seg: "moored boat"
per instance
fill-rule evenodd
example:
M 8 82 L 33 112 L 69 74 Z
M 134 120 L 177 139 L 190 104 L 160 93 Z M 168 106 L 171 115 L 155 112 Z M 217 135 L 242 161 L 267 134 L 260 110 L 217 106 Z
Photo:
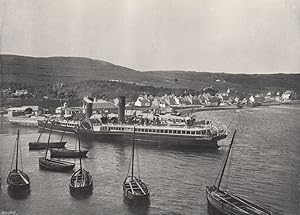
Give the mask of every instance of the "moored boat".
M 42 142 L 40 142 L 41 135 L 42 135 L 45 129 L 46 125 L 46 124 L 50 123 L 50 131 L 52 127 L 53 129 L 54 123 L 54 122 L 49 121 L 49 119 L 48 118 L 45 122 L 45 125 L 43 126 L 41 131 L 36 142 L 29 142 L 29 150 L 37 150 L 49 148 L 63 148 L 65 146 L 66 142 L 67 141 L 62 141 L 62 137 L 60 141 Z
M 48 120 L 38 120 L 38 127 L 42 130 L 48 131 L 52 130 L 53 132 L 64 133 L 70 134 L 74 134 L 74 133 L 80 124 L 80 121 L 78 120 L 68 120 L 60 118 L 53 118 L 52 117 L 51 122 Z M 52 126 L 52 129 L 51 128 Z
M 60 160 L 56 159 L 49 159 L 42 157 L 40 158 L 39 159 L 39 166 L 43 169 L 52 171 L 63 172 L 69 171 L 73 170 L 73 169 L 75 165 L 74 163 Z
M 52 171 L 56 171 L 63 172 L 72 170 L 74 168 L 75 164 L 70 162 L 65 161 L 56 159 L 51 159 L 53 158 L 48 159 L 47 156 L 48 152 L 51 133 L 51 131 L 50 131 L 48 139 L 48 144 L 46 149 L 45 156 L 39 158 L 39 166 L 43 169 Z
M 78 193 L 91 193 L 93 189 L 93 182 L 91 174 L 86 170 L 82 168 L 80 168 L 73 174 L 70 180 L 69 186 L 70 192 L 74 194 Z
M 56 158 L 77 158 L 82 157 L 80 158 L 85 158 L 88 151 L 89 150 L 84 150 L 78 151 L 80 150 L 64 149 L 50 149 L 51 155 L 51 157 Z
M 91 193 L 93 189 L 93 182 L 91 174 L 86 170 L 82 167 L 82 163 L 81 158 L 80 156 L 80 167 L 71 177 L 69 185 L 70 192 L 73 194 L 82 193 Z M 79 151 L 80 153 L 81 151 L 80 144 L 80 140 L 78 137 Z
M 124 180 L 123 185 L 124 196 L 129 200 L 134 201 L 145 201 L 149 200 L 150 194 L 150 193 L 145 183 L 139 179 L 134 176 L 129 176 Z
M 93 118 L 95 119 L 87 119 L 82 122 L 78 134 L 84 138 L 92 138 L 100 141 L 119 142 L 128 142 L 132 137 L 133 130 L 135 127 L 135 137 L 137 142 L 149 145 L 150 144 L 156 144 L 172 146 L 184 146 L 188 147 L 211 148 L 218 148 L 218 141 L 227 137 L 227 130 L 226 126 L 223 126 L 219 129 L 211 124 L 213 122 L 205 120 L 203 124 L 191 126 L 163 125 L 138 125 L 116 124 L 103 124 L 100 119 Z
M 30 185 L 30 179 L 28 175 L 18 168 L 19 152 L 19 150 L 21 154 L 21 150 L 19 146 L 19 130 L 18 130 L 16 142 L 16 154 L 15 169 L 11 170 L 7 178 L 7 180 L 8 188 L 14 190 L 22 190 L 29 189 Z M 22 165 L 22 162 L 21 163 Z
M 51 141 L 51 143 L 50 141 L 48 145 L 48 142 L 29 142 L 29 150 L 37 150 L 46 149 L 47 147 L 50 148 L 64 148 L 66 143 L 68 142 L 64 141 L 61 141 L 63 142 L 57 141 Z
M 119 118 L 118 123 L 106 123 L 104 119 L 96 118 L 96 115 L 88 114 L 85 119 L 77 120 L 67 120 L 60 118 L 54 119 L 53 131 L 58 132 L 74 133 L 74 131 L 78 131 L 77 133 L 83 138 L 116 143 L 123 142 L 127 142 L 132 138 L 133 128 L 135 127 L 136 142 L 148 144 L 158 144 L 161 146 L 166 145 L 169 147 L 176 146 L 207 148 L 218 148 L 218 141 L 227 137 L 227 127 L 223 125 L 219 127 L 214 126 L 211 120 L 203 120 L 202 123 L 186 123 L 182 125 L 178 125 L 177 123 L 165 124 L 158 122 L 153 119 L 153 123 L 127 124 L 125 122 L 125 99 L 123 102 L 119 102 L 119 112 L 118 116 Z M 40 120 L 38 123 L 40 128 L 45 127 L 45 130 L 51 130 L 51 123 L 46 120 Z M 88 109 L 91 110 L 92 106 L 88 106 L 86 112 L 89 113 Z
M 127 176 L 124 181 L 123 184 L 123 193 L 125 198 L 131 201 L 148 201 L 150 196 L 150 193 L 146 185 L 141 179 L 134 176 L 134 159 L 135 135 L 135 130 L 134 128 L 133 133 L 132 149 L 131 164 L 131 175 Z M 139 167 L 138 170 L 139 172 Z
M 234 139 L 236 131 L 234 132 L 228 152 L 221 170 L 220 178 L 218 175 L 215 181 L 216 184 L 218 178 L 219 178 L 218 185 L 208 186 L 206 188 L 206 195 L 209 207 L 213 208 L 222 214 L 229 215 L 271 215 L 272 213 L 267 209 L 263 207 L 251 202 L 248 200 L 230 192 L 221 190 L 220 187 L 226 165 L 227 164 Z

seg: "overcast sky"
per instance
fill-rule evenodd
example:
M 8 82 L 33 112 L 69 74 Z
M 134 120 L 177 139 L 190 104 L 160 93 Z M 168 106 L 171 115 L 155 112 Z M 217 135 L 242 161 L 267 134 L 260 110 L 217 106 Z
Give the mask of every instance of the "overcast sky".
M 0 0 L 0 20 L 1 28 L 0 49 L 1 53 L 35 56 L 79 56 L 102 60 L 139 70 L 186 70 L 237 73 L 300 73 L 300 0 L 294 0 L 131 0 L 6 0 Z

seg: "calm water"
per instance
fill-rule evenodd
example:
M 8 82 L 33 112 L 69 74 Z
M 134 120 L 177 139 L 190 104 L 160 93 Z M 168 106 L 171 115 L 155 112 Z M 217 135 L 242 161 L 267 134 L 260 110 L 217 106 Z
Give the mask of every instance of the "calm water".
M 84 159 L 83 164 L 92 174 L 94 179 L 94 190 L 92 195 L 80 198 L 75 198 L 70 195 L 68 185 L 69 180 L 72 173 L 57 173 L 40 170 L 38 164 L 38 157 L 44 156 L 44 151 L 28 151 L 28 142 L 36 140 L 38 136 L 37 129 L 33 128 L 20 127 L 24 170 L 31 177 L 31 190 L 28 195 L 17 198 L 9 194 L 7 190 L 6 179 L 11 163 L 12 152 L 18 127 L 10 125 L 6 122 L 2 122 L 0 137 L 0 159 L 2 183 L 0 193 L 0 211 L 15 211 L 19 214 L 29 214 L 33 215 L 46 214 L 157 214 L 208 214 L 205 193 L 205 186 L 212 184 L 219 170 L 231 139 L 233 130 L 238 129 L 233 150 L 232 158 L 228 166 L 230 170 L 224 177 L 223 186 L 234 192 L 268 208 L 276 214 L 300 214 L 300 119 L 300 106 L 278 106 L 228 111 L 208 112 L 202 112 L 197 114 L 198 119 L 212 119 L 217 125 L 228 124 L 233 118 L 234 120 L 230 127 L 230 136 L 219 143 L 223 146 L 218 150 L 213 151 L 169 150 L 165 148 L 138 146 L 141 175 L 151 192 L 151 202 L 149 207 L 135 207 L 128 205 L 123 201 L 122 192 L 122 183 L 127 174 L 131 151 L 131 145 L 91 142 L 83 141 L 82 147 L 88 149 L 88 158 Z M 75 140 L 71 135 L 66 138 L 68 148 L 74 148 Z M 53 139 L 60 139 L 59 135 L 53 135 Z M 47 139 L 46 135 L 42 138 Z M 80 163 L 76 160 L 76 164 Z

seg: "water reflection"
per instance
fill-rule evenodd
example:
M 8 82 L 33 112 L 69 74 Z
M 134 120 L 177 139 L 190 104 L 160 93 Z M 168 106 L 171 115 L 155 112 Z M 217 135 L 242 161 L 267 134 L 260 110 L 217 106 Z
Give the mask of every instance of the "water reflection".
M 208 203 L 207 207 L 209 215 L 223 215 L 225 214 L 221 212 L 216 209 L 210 204 Z
M 146 215 L 149 214 L 150 203 L 150 199 L 148 199 L 141 201 L 131 201 L 126 198 L 123 195 L 123 202 L 126 207 L 130 213 L 135 214 L 142 214 Z
M 11 198 L 17 200 L 21 200 L 25 199 L 29 196 L 31 192 L 30 193 L 30 189 L 20 190 L 16 190 L 8 188 L 7 187 L 8 194 Z
M 79 200 L 87 199 L 91 197 L 93 193 L 93 192 L 78 193 L 70 192 L 70 194 L 74 199 Z

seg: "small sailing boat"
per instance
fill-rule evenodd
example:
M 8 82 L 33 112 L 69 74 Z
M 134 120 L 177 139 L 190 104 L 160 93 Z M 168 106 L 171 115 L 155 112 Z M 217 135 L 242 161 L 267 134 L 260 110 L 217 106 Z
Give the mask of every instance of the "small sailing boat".
M 60 149 L 50 149 L 51 155 L 51 157 L 56 158 L 85 158 L 88 151 L 89 150 L 76 150 L 76 144 L 74 150 L 72 149 L 58 148 Z M 60 141 L 62 142 L 63 136 L 65 132 L 64 132 L 62 136 Z
M 88 151 L 89 150 L 83 150 L 81 151 L 69 149 L 50 149 L 51 155 L 51 157 L 56 158 L 83 158 L 87 157 L 86 155 Z
M 36 142 L 29 142 L 29 150 L 39 150 L 49 148 L 64 148 L 66 141 L 62 141 L 62 137 L 60 141 L 43 142 L 40 142 L 41 135 L 42 135 L 45 128 L 49 120 L 47 120 L 39 135 L 39 136 Z
M 63 172 L 72 170 L 74 168 L 75 164 L 70 162 L 65 161 L 56 159 L 48 159 L 47 157 L 51 133 L 52 133 L 52 128 L 53 124 L 52 124 L 48 139 L 47 146 L 46 150 L 45 155 L 44 157 L 39 158 L 39 166 L 44 169 L 48 170 L 55 171 Z
M 221 190 L 220 186 L 225 169 L 227 163 L 229 158 L 236 131 L 235 130 L 233 135 L 226 158 L 222 167 L 221 175 L 216 178 L 215 182 L 216 184 L 218 177 L 219 179 L 218 185 L 208 186 L 206 188 L 206 195 L 209 206 L 212 207 L 223 214 L 228 215 L 271 215 L 272 213 L 268 210 L 245 199 L 234 194 L 230 192 Z
M 91 174 L 86 170 L 83 168 L 82 167 L 82 161 L 80 156 L 80 167 L 71 177 L 69 185 L 70 192 L 74 194 L 77 193 L 91 193 L 93 189 L 93 182 Z M 80 143 L 80 139 L 78 135 L 78 138 L 79 152 L 81 152 Z
M 14 190 L 24 190 L 29 189 L 30 185 L 30 179 L 27 174 L 25 174 L 22 170 L 18 169 L 19 151 L 21 156 L 21 147 L 19 147 L 19 129 L 17 133 L 16 144 L 16 158 L 15 169 L 11 170 L 7 178 L 7 180 L 8 188 Z M 13 165 L 13 160 L 12 163 Z M 12 164 L 11 166 L 13 166 Z M 21 163 L 22 165 L 22 162 Z
M 129 200 L 134 201 L 141 201 L 141 200 L 145 201 L 149 200 L 150 194 L 150 193 L 146 185 L 141 179 L 134 176 L 134 160 L 135 134 L 135 129 L 134 127 L 133 136 L 132 149 L 131 168 L 131 175 L 128 175 L 124 181 L 123 183 L 123 187 L 124 197 Z

